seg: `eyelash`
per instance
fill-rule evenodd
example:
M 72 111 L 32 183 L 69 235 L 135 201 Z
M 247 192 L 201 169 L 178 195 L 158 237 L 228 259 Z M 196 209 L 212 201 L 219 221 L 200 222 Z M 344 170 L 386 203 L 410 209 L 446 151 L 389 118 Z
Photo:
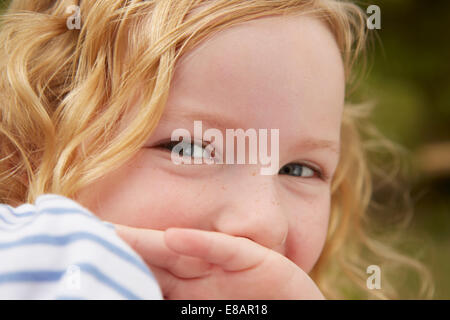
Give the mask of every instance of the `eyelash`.
M 313 172 L 315 174 L 311 177 L 303 177 L 308 179 L 315 178 L 315 177 L 323 180 L 327 180 L 326 177 L 323 172 L 319 169 L 318 169 L 311 165 L 308 165 L 304 163 L 298 163 L 292 162 L 294 163 L 289 163 L 280 168 L 279 173 L 280 175 L 280 172 L 282 175 L 286 173 L 282 173 L 283 168 L 284 168 L 288 166 L 296 165 L 298 166 L 307 168 Z M 294 177 L 300 177 L 302 176 L 295 176 L 294 174 Z
M 172 149 L 181 141 L 168 141 L 166 142 L 161 143 L 156 147 L 160 148 L 165 149 L 168 151 L 172 151 Z M 204 142 L 201 146 L 203 150 L 204 149 L 209 145 L 209 142 L 205 141 Z M 191 142 L 191 146 L 198 145 L 196 146 L 200 146 L 201 145 L 194 142 Z
M 281 170 L 285 167 L 291 165 L 296 165 L 308 168 L 314 172 L 314 176 L 312 177 L 306 177 L 309 178 L 314 178 L 316 177 L 322 180 L 327 181 L 328 179 L 327 175 L 321 170 L 317 168 L 314 166 L 308 164 L 295 162 L 293 162 L 285 165 L 280 168 L 279 173 L 280 175 Z M 163 142 L 157 145 L 157 148 L 163 149 L 171 152 L 174 146 L 181 142 L 179 141 L 172 141 L 170 140 L 166 142 Z M 202 149 L 206 148 L 209 144 L 210 143 L 206 141 L 201 145 Z M 193 142 L 190 144 L 193 146 L 195 145 L 200 146 L 200 144 L 195 144 L 197 143 Z M 293 176 L 296 177 L 298 176 Z

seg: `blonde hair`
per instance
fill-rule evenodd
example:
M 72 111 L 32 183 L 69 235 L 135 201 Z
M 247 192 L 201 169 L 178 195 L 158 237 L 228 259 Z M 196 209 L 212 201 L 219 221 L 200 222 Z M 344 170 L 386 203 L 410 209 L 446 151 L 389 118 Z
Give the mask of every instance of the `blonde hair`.
M 138 151 L 156 126 L 163 112 L 176 62 L 184 54 L 205 38 L 234 24 L 270 15 L 303 14 L 315 16 L 328 24 L 342 53 L 348 82 L 352 82 L 352 71 L 359 54 L 365 47 L 366 33 L 364 12 L 357 6 L 344 1 L 326 0 L 120 0 L 114 1 L 74 0 L 13 0 L 2 18 L 0 36 L 3 47 L 0 51 L 0 202 L 15 206 L 25 202 L 33 203 L 38 195 L 45 193 L 57 193 L 73 198 L 80 189 L 121 165 Z M 382 290 L 368 290 L 366 286 L 366 267 L 371 264 L 378 264 L 384 270 L 414 269 L 422 278 L 422 287 L 412 298 L 431 297 L 432 288 L 428 272 L 420 262 L 398 252 L 369 232 L 373 177 L 369 166 L 367 148 L 358 125 L 367 117 L 362 107 L 347 105 L 342 126 L 342 156 L 332 186 L 332 207 L 328 239 L 322 254 L 311 275 L 327 298 L 351 298 L 356 287 L 362 289 L 356 297 L 401 298 L 399 289 L 383 279 Z M 67 21 L 71 13 L 65 11 L 70 5 L 80 5 L 81 29 L 68 30 Z M 121 127 L 124 117 L 129 116 L 131 104 L 135 104 L 135 116 L 126 128 Z

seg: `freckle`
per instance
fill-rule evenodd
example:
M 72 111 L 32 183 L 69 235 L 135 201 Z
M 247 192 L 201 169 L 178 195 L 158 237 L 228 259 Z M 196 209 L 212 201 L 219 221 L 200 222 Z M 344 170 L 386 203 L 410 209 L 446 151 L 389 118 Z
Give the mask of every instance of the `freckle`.
M 256 176 L 256 172 L 254 172 L 253 171 L 252 176 Z

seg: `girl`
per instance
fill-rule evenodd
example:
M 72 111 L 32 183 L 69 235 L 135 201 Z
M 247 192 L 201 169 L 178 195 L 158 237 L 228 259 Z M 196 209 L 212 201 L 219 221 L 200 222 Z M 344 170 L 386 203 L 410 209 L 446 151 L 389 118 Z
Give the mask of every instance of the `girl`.
M 66 197 L 57 200 L 116 225 L 116 233 L 129 244 L 127 254 L 138 253 L 155 276 L 165 299 L 308 299 L 362 297 L 399 298 L 398 289 L 388 276 L 395 267 L 411 267 L 425 277 L 416 297 L 430 297 L 426 271 L 419 262 L 398 253 L 369 233 L 372 183 L 367 157 L 358 127 L 363 121 L 363 109 L 345 104 L 345 84 L 352 83 L 352 68 L 365 43 L 365 15 L 357 6 L 344 1 L 324 0 L 243 0 L 85 1 L 39 1 L 13 0 L 3 20 L 0 37 L 4 46 L 1 52 L 1 168 L 0 200 L 11 207 L 35 202 L 38 197 L 49 193 Z M 224 132 L 228 129 L 279 129 L 279 170 L 277 175 L 259 175 L 261 164 L 241 165 L 176 165 L 170 160 L 174 145 L 171 133 L 180 128 L 192 133 L 194 121 L 202 121 L 204 126 Z M 208 142 L 216 154 L 225 155 L 233 151 L 217 141 L 195 141 L 182 151 L 193 158 L 203 154 Z M 381 267 L 382 286 L 371 290 L 366 271 L 371 264 Z M 115 282 L 128 285 L 130 272 L 117 269 Z M 114 263 L 86 255 L 98 266 Z M 60 223 L 78 228 L 82 223 Z M 105 228 L 98 220 L 97 230 Z

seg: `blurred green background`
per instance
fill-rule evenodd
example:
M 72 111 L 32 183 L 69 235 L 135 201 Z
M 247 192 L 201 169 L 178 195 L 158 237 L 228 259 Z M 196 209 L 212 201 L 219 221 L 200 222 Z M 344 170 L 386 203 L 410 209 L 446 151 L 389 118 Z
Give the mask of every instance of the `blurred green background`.
M 450 40 L 450 1 L 394 0 L 371 0 L 357 2 L 364 9 L 373 3 L 381 8 L 381 29 L 376 31 L 378 38 L 370 51 L 369 73 L 360 86 L 354 96 L 362 100 L 369 98 L 377 103 L 372 117 L 378 128 L 388 137 L 406 147 L 410 155 L 413 171 L 411 178 L 412 197 L 414 202 L 414 217 L 408 232 L 413 238 L 422 240 L 420 251 L 425 253 L 422 259 L 431 269 L 435 280 L 435 299 L 450 299 Z
M 372 119 L 384 134 L 391 139 L 407 147 L 414 170 L 411 180 L 415 214 L 408 232 L 412 239 L 421 239 L 421 248 L 416 248 L 425 254 L 421 258 L 431 269 L 435 279 L 435 299 L 450 299 L 450 60 L 450 1 L 446 0 L 425 1 L 421 0 L 375 0 L 357 2 L 364 9 L 373 3 L 381 8 L 381 29 L 376 31 L 380 41 L 375 41 L 373 50 L 369 51 L 370 71 L 351 99 L 362 100 L 369 98 L 377 102 Z M 8 0 L 0 0 L 0 6 L 4 7 Z

